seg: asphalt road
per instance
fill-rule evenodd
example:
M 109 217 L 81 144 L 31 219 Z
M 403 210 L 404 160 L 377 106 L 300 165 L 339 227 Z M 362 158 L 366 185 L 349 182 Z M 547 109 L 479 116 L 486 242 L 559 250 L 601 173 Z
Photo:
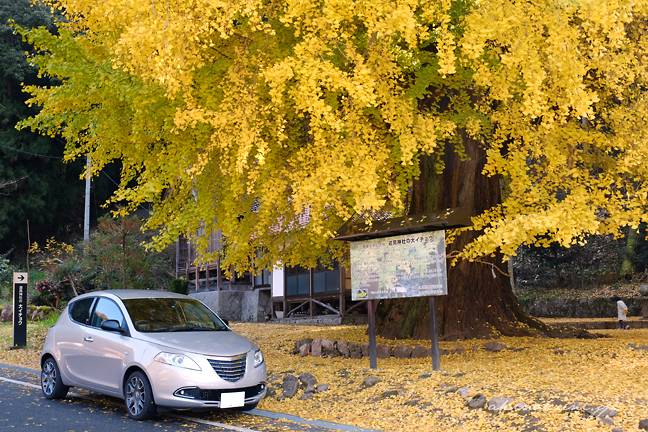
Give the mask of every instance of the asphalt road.
M 200 414 L 172 411 L 159 414 L 155 420 L 137 422 L 127 417 L 122 400 L 72 388 L 65 399 L 52 401 L 45 398 L 40 389 L 40 376 L 36 371 L 0 363 L 0 431 L 82 432 L 109 432 L 138 430 L 138 432 L 213 431 L 259 432 L 274 431 L 300 431 L 323 432 L 339 431 L 352 432 L 377 432 L 367 429 L 320 421 L 309 421 L 293 416 L 259 410 L 254 410 L 249 413 L 233 413 L 225 411 L 215 411 Z

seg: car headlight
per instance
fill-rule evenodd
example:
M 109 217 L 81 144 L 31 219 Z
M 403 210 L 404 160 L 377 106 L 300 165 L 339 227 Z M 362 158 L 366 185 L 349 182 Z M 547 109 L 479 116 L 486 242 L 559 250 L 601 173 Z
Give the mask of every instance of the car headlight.
M 182 354 L 178 354 L 162 352 L 154 356 L 154 360 L 164 364 L 166 364 L 183 368 L 200 371 L 201 369 L 195 361 L 188 357 Z
M 255 350 L 254 359 L 254 367 L 257 367 L 261 365 L 264 361 L 263 355 L 260 349 L 256 351 Z

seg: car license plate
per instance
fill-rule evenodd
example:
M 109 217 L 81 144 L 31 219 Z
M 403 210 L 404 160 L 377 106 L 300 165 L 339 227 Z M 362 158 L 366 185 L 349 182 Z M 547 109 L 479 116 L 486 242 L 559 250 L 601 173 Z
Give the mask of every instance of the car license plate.
M 230 393 L 222 393 L 221 395 L 220 408 L 240 407 L 244 406 L 245 392 L 232 392 Z

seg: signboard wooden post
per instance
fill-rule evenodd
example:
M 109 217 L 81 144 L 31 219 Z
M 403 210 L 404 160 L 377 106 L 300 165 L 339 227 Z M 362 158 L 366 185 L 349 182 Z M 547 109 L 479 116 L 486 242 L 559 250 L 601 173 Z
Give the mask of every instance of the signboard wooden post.
M 445 247 L 445 229 L 472 226 L 470 218 L 459 209 L 454 208 L 431 213 L 415 215 L 375 222 L 370 225 L 362 223 L 348 223 L 340 229 L 336 240 L 350 241 L 352 301 L 367 300 L 368 306 L 370 367 L 376 370 L 377 362 L 375 327 L 375 310 L 379 299 L 429 296 L 429 303 L 431 334 L 431 353 L 433 370 L 440 371 L 440 356 L 438 342 L 437 309 L 436 296 L 447 295 L 447 277 Z
M 445 231 L 434 231 L 409 234 L 400 236 L 379 238 L 351 243 L 351 262 L 352 300 L 368 300 L 369 342 L 370 368 L 377 369 L 377 357 L 375 335 L 375 309 L 379 299 L 429 296 L 430 315 L 432 330 L 432 343 L 431 356 L 434 370 L 440 370 L 438 339 L 436 327 L 436 305 L 435 296 L 447 294 L 446 260 L 445 253 Z
M 14 333 L 13 338 L 14 342 L 13 347 L 22 347 L 26 346 L 27 338 L 27 297 L 28 273 L 24 273 L 14 272 L 13 283 L 13 327 Z

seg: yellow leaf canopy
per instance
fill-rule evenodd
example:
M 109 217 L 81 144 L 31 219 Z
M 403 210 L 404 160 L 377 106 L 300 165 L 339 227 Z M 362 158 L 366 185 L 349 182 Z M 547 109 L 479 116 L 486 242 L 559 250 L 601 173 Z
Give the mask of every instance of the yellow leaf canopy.
M 463 135 L 478 141 L 488 150 L 484 175 L 502 176 L 502 205 L 485 211 L 473 220 L 484 234 L 462 252 L 469 260 L 498 251 L 512 256 L 519 245 L 557 241 L 568 246 L 590 233 L 619 233 L 619 228 L 646 220 L 646 78 L 646 1 L 519 1 L 303 0 L 268 1 L 248 0 L 146 0 L 63 0 L 50 3 L 66 12 L 68 19 L 54 36 L 44 29 L 17 29 L 41 51 L 32 60 L 42 72 L 62 79 L 62 85 L 50 88 L 29 87 L 30 103 L 42 106 L 41 112 L 21 125 L 66 138 L 68 159 L 90 153 L 93 173 L 117 158 L 123 162 L 122 184 L 113 200 L 127 203 L 126 211 L 143 202 L 153 202 L 155 210 L 146 226 L 162 228 L 155 245 L 164 246 L 182 234 L 221 229 L 227 241 L 223 265 L 236 264 L 239 269 L 259 269 L 279 261 L 289 265 L 313 265 L 318 257 L 341 257 L 341 246 L 327 239 L 350 217 L 372 218 L 377 214 L 399 214 L 408 210 L 412 182 L 419 174 L 418 157 L 444 151 L 449 140 L 461 154 Z M 205 247 L 207 238 L 195 239 Z

